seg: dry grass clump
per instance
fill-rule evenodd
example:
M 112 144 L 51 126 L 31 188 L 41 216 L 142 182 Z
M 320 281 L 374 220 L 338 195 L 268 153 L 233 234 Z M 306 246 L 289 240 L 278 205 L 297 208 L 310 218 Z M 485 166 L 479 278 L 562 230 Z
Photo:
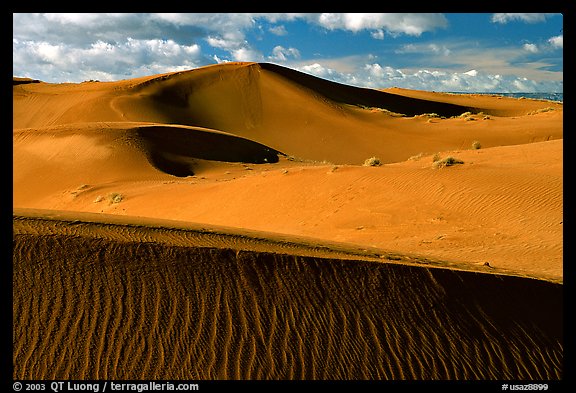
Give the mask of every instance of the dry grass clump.
M 111 204 L 120 203 L 124 198 L 125 197 L 121 194 L 116 192 L 111 192 L 113 193 L 109 193 L 106 197 L 106 200 Z M 104 201 L 105 199 L 102 195 L 98 195 L 93 202 L 94 203 L 98 203 Z
M 119 203 L 123 200 L 124 196 L 123 195 L 119 193 L 113 192 L 108 195 L 108 199 L 111 204 L 114 203 Z
M 472 144 L 472 149 L 480 149 L 481 147 L 481 145 L 479 141 L 473 141 Z
M 463 161 L 458 159 L 451 156 L 447 156 L 449 157 L 435 161 L 434 160 L 433 167 L 438 169 L 441 168 L 451 166 L 458 164 L 463 164 L 464 162 Z
M 124 197 L 121 193 L 113 192 L 107 195 L 106 199 L 109 203 L 110 204 L 120 203 L 124 198 Z M 105 199 L 102 195 L 98 195 L 93 202 L 98 203 L 104 201 Z
M 366 106 L 364 105 L 358 105 L 359 107 L 363 109 L 368 110 L 374 113 L 383 113 L 393 117 L 406 117 L 406 115 L 401 113 L 391 111 L 384 108 Z
M 543 108 L 535 110 L 527 113 L 529 114 L 527 115 L 532 115 L 540 113 L 544 113 L 546 112 L 553 111 L 556 109 L 551 107 L 545 107 L 547 108 Z
M 460 118 L 468 121 L 471 120 L 477 120 L 473 117 L 475 114 L 469 111 L 467 111 L 459 115 L 456 115 L 449 118 L 454 119 Z M 483 115 L 483 113 L 481 111 L 480 113 L 476 115 Z
M 408 160 L 418 161 L 419 160 L 423 157 L 424 153 L 420 152 L 419 154 L 409 157 Z
M 422 118 L 429 118 L 446 119 L 446 117 L 444 116 L 440 116 L 439 114 L 435 113 L 421 113 L 423 114 L 416 115 L 413 117 Z
M 371 157 L 371 158 L 366 159 L 363 165 L 364 166 L 381 166 L 382 164 L 381 160 L 379 158 L 375 157 Z

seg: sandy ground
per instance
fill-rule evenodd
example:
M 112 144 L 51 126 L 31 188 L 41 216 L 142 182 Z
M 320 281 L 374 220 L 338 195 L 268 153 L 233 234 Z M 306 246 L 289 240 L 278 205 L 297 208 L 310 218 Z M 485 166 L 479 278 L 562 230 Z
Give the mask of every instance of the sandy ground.
M 13 98 L 14 315 L 14 378 L 377 379 L 559 379 L 562 372 L 563 195 L 563 104 L 553 102 L 479 95 L 459 95 L 393 88 L 380 91 L 341 85 L 270 64 L 232 63 L 173 73 L 107 83 L 53 84 L 14 77 Z M 438 166 L 437 161 L 451 157 L 460 161 L 454 166 Z M 137 358 L 140 366 L 128 371 L 125 363 Z M 378 157 L 380 166 L 362 165 L 371 157 Z M 515 359 L 517 366 L 504 365 L 506 359 Z M 81 351 L 72 350 L 71 343 L 80 343 Z M 490 359 L 482 368 L 478 359 Z M 62 353 L 67 361 L 55 362 Z

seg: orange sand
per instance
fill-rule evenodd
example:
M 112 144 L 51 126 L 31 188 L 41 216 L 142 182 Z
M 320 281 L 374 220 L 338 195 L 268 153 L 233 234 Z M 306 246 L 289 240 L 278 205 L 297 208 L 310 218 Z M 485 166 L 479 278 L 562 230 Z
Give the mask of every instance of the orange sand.
M 393 88 L 381 91 L 341 85 L 271 64 L 231 63 L 174 73 L 107 83 L 53 84 L 13 78 L 14 162 L 14 378 L 24 378 L 339 379 L 559 379 L 562 371 L 563 105 L 555 102 L 479 95 L 459 95 Z M 457 158 L 464 163 L 437 169 L 432 156 Z M 362 166 L 369 157 L 378 157 L 383 166 Z M 201 242 L 188 231 L 212 234 Z M 140 366 L 128 370 L 124 364 L 137 358 Z M 505 359 L 515 359 L 520 365 L 504 367 Z M 478 359 L 488 359 L 491 366 L 477 367 Z M 67 359 L 54 367 L 55 359 L 64 353 Z M 82 351 L 72 351 L 71 344 L 80 342 Z M 85 316 L 78 319 L 69 315 L 74 310 Z M 43 333 L 52 338 L 39 345 Z

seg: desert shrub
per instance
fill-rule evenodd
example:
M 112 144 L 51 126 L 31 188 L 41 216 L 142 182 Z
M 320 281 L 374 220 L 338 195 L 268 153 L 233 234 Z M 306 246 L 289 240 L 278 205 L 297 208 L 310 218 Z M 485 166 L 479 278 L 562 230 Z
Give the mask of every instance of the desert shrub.
M 479 141 L 474 141 L 472 144 L 472 148 L 475 149 L 480 149 L 481 147 L 481 145 Z
M 547 108 L 543 108 L 535 110 L 527 113 L 529 114 L 527 115 L 532 115 L 540 113 L 546 113 L 544 112 L 554 111 L 555 109 L 551 107 L 545 107 Z
M 364 105 L 357 105 L 361 108 L 366 110 L 370 110 L 370 111 L 375 113 L 377 112 L 384 113 L 391 116 L 396 117 L 406 117 L 406 115 L 401 113 L 391 111 L 384 108 L 366 106 Z
M 122 194 L 113 192 L 115 193 L 111 193 L 108 195 L 108 199 L 111 204 L 114 203 L 120 203 L 123 199 L 124 198 Z
M 363 165 L 364 166 L 381 166 L 382 164 L 379 158 L 375 157 L 371 157 L 371 158 L 366 159 Z
M 432 160 L 434 162 L 436 162 L 440 160 L 441 158 L 440 154 L 438 153 L 437 153 L 433 155 Z
M 416 161 L 420 160 L 423 156 L 424 155 L 422 152 L 418 154 L 410 157 L 409 156 L 408 160 L 412 160 Z
M 458 164 L 463 164 L 464 162 L 460 160 L 450 156 L 443 159 L 434 162 L 433 166 L 436 168 L 441 168 Z

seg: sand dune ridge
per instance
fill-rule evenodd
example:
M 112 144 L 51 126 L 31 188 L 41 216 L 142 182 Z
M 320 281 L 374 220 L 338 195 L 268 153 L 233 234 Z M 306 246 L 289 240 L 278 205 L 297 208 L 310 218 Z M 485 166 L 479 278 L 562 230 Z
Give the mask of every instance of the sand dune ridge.
M 72 236 L 27 234 L 19 224 L 19 233 L 14 236 L 14 278 L 14 343 L 15 379 L 84 379 L 502 379 L 547 380 L 561 378 L 562 350 L 562 286 L 532 279 L 391 264 L 211 248 L 169 246 L 153 240 L 142 244 L 142 229 L 131 229 L 131 239 L 120 242 L 94 238 L 87 229 Z M 43 222 L 41 232 L 57 221 Z M 67 343 L 69 339 L 77 343 L 73 351 Z

